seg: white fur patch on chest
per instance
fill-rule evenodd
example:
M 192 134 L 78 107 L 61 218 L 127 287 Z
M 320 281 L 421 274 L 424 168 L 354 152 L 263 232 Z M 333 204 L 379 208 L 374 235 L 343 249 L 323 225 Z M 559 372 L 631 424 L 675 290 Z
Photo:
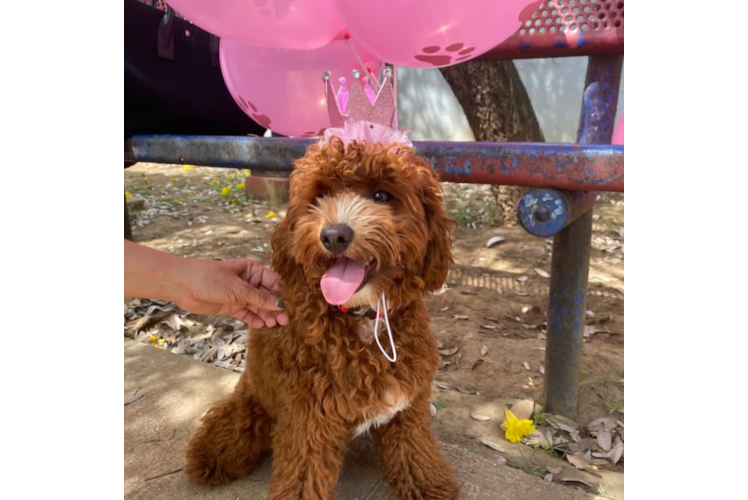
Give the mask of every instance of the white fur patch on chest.
M 375 415 L 370 417 L 357 427 L 354 432 L 354 437 L 365 433 L 374 428 L 387 424 L 397 413 L 406 409 L 410 406 L 410 400 L 402 395 L 400 395 L 396 398 L 394 398 L 394 403 L 389 406 L 384 410 Z

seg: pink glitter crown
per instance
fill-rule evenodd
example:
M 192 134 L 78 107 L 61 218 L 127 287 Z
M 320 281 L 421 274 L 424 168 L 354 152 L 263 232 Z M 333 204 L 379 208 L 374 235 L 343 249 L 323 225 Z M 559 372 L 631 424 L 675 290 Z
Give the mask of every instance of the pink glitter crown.
M 384 78 L 377 93 L 372 87 L 370 79 L 365 76 L 359 80 L 359 72 L 354 70 L 350 86 L 344 76 L 339 79 L 340 85 L 336 93 L 331 81 L 330 73 L 326 72 L 323 78 L 325 85 L 325 92 L 331 128 L 324 133 L 326 141 L 332 136 L 339 136 L 347 144 L 352 141 L 373 143 L 377 142 L 386 144 L 395 142 L 410 146 L 411 144 L 405 133 L 397 130 L 396 98 L 392 80 L 393 72 L 390 67 L 384 70 Z
M 339 79 L 340 85 L 336 94 L 330 78 L 330 73 L 326 72 L 323 78 L 330 122 L 331 127 L 343 127 L 345 122 L 365 121 L 391 127 L 396 119 L 396 100 L 392 80 L 393 72 L 389 68 L 384 71 L 384 79 L 377 94 L 372 87 L 369 78 L 365 76 L 359 80 L 359 72 L 355 70 L 349 87 L 344 76 Z

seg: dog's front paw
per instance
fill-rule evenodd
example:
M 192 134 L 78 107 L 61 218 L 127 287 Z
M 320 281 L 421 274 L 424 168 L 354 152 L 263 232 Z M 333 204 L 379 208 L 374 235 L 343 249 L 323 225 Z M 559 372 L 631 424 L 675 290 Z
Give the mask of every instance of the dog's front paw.
M 458 480 L 451 469 L 437 475 L 432 474 L 417 478 L 408 476 L 401 477 L 394 481 L 390 478 L 390 483 L 394 494 L 400 500 L 457 500 L 460 496 L 460 488 Z
M 458 480 L 456 478 L 448 478 L 442 484 L 437 483 L 429 486 L 428 490 L 424 492 L 423 499 L 426 500 L 455 500 L 459 499 L 460 493 L 460 488 Z
M 224 468 L 220 467 L 215 458 L 212 454 L 200 449 L 200 443 L 190 443 L 186 453 L 186 464 L 185 471 L 190 481 L 196 484 L 209 486 L 224 484 L 228 483 L 235 479 L 234 475 L 228 474 Z

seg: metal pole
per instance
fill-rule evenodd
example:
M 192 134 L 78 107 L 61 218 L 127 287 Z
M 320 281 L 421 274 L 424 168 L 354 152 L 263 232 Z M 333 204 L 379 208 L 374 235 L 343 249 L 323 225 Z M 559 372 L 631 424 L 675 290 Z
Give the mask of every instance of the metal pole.
M 545 382 L 546 400 L 546 411 L 574 419 L 577 415 L 580 379 L 582 366 L 582 342 L 586 303 L 592 224 L 592 207 L 588 211 L 566 227 L 554 237 L 549 300 Z M 623 56 L 606 57 L 596 56 L 589 59 L 577 142 L 585 144 L 609 144 L 613 133 Z

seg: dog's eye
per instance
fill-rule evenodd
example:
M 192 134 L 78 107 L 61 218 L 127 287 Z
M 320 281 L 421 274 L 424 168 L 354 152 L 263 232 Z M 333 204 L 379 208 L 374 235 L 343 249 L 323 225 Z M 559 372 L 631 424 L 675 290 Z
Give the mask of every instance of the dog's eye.
M 391 197 L 389 194 L 383 191 L 377 191 L 372 195 L 372 199 L 376 202 L 381 203 L 386 203 L 390 201 Z

